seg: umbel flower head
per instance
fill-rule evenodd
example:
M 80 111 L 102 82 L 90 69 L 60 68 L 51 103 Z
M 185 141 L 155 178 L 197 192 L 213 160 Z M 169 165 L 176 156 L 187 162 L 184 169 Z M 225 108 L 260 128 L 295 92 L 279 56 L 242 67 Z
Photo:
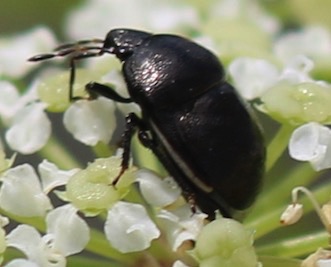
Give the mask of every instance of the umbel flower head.
M 331 165 L 330 149 L 331 95 L 331 40 L 329 16 L 321 16 L 329 10 L 329 0 L 280 1 L 210 0 L 205 1 L 97 0 L 79 4 L 67 12 L 47 12 L 51 18 L 56 13 L 56 20 L 64 20 L 60 35 L 71 41 L 103 37 L 112 28 L 129 28 L 158 33 L 172 33 L 187 37 L 212 50 L 221 60 L 227 72 L 227 79 L 255 114 L 263 129 L 267 147 L 266 173 L 263 187 L 255 203 L 240 222 L 220 215 L 211 223 L 197 206 L 195 213 L 183 198 L 180 186 L 163 169 L 157 159 L 136 140 L 132 140 L 128 168 L 117 181 L 123 162 L 122 151 L 117 143 L 124 130 L 122 123 L 124 115 L 133 112 L 140 116 L 140 107 L 134 103 L 123 104 L 101 97 L 90 99 L 84 85 L 92 81 L 110 85 L 124 98 L 129 97 L 118 60 L 108 55 L 89 60 L 76 67 L 73 95 L 82 99 L 70 103 L 68 95 L 70 71 L 53 61 L 48 65 L 30 64 L 27 59 L 37 54 L 50 51 L 59 44 L 55 37 L 60 29 L 39 26 L 13 35 L 0 35 L 0 129 L 0 265 L 7 267 L 117 266 L 232 267 L 274 267 L 330 267 L 330 197 L 331 187 L 328 170 Z M 21 15 L 15 13 L 15 18 L 27 17 L 28 5 Z M 314 207 L 321 221 L 310 214 Z M 60 19 L 59 14 L 68 14 Z

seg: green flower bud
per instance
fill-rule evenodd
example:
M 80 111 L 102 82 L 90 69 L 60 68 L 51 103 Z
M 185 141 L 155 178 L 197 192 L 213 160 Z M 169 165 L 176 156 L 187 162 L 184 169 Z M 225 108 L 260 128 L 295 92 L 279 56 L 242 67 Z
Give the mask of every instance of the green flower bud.
M 257 257 L 254 249 L 252 245 L 252 232 L 244 228 L 243 225 L 232 219 L 222 218 L 214 221 L 206 225 L 202 230 L 196 241 L 196 245 L 192 252 L 193 257 L 198 261 L 200 267 L 216 267 L 220 266 L 225 267 L 254 267 L 258 266 Z
M 54 76 L 50 76 L 46 79 L 41 81 L 37 89 L 38 95 L 41 101 L 48 105 L 47 110 L 54 112 L 61 112 L 65 110 L 69 106 L 70 102 L 69 97 L 69 78 L 70 72 L 64 71 Z M 85 85 L 91 81 L 96 80 L 99 76 L 94 73 L 90 70 L 84 69 L 77 69 L 76 72 L 76 76 L 74 85 L 73 90 L 73 96 L 77 97 L 82 97 L 86 96 Z
M 312 121 L 326 124 L 331 122 L 331 88 L 327 86 L 321 85 L 314 82 L 304 82 L 306 83 L 294 84 L 296 85 L 284 83 L 279 84 L 271 88 L 263 95 L 261 99 L 263 103 L 262 110 L 269 114 L 271 117 L 280 122 L 289 124 L 298 125 Z
M 120 172 L 121 166 L 121 158 L 117 157 L 112 157 L 108 158 L 95 160 L 95 162 L 91 163 L 86 169 L 79 172 L 72 176 L 69 180 L 66 187 L 66 196 L 78 209 L 90 212 L 97 212 L 108 208 L 117 201 L 124 197 L 128 193 L 130 185 L 135 181 L 135 168 L 132 167 L 125 171 L 116 185 L 116 187 L 112 186 L 113 180 L 117 177 Z

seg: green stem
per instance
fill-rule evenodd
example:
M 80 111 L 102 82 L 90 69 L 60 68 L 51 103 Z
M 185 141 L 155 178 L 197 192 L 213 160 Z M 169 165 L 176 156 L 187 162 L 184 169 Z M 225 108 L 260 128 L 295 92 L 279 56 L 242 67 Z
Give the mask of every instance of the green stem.
M 53 136 L 49 139 L 48 143 L 39 151 L 39 153 L 43 159 L 44 158 L 45 158 L 58 166 L 59 168 L 64 169 L 70 169 L 80 167 L 81 165 L 73 156 L 68 150 L 66 147 Z
M 93 150 L 96 156 L 96 157 L 101 158 L 109 157 L 115 154 L 116 150 L 116 148 L 108 144 L 102 143 L 104 142 L 100 142 L 95 146 L 94 145 Z
M 90 257 L 74 256 L 76 257 L 69 257 L 68 259 L 67 266 L 70 267 L 92 267 L 90 266 L 97 267 L 105 267 L 103 266 L 112 267 L 123 267 L 123 265 L 116 263 L 111 263 L 108 261 L 97 259 Z
M 270 256 L 259 256 L 259 261 L 266 267 L 280 267 L 278 266 L 285 267 L 300 267 L 301 265 L 301 261 L 299 260 L 283 258 L 276 257 Z
M 271 169 L 287 147 L 289 139 L 294 128 L 294 126 L 287 124 L 283 124 L 273 139 L 268 146 L 267 150 L 267 154 L 266 171 L 267 172 Z
M 313 170 L 309 164 L 305 163 L 306 164 L 301 164 L 296 167 L 289 172 L 283 177 L 279 177 L 279 182 L 270 186 L 265 190 L 261 193 L 254 207 L 253 207 L 246 220 L 246 222 L 251 222 L 255 220 L 258 220 L 262 213 L 263 214 L 268 213 L 268 211 L 279 208 L 281 206 L 285 206 L 287 201 L 288 201 L 291 193 L 291 189 L 298 186 L 306 186 L 316 179 L 315 178 L 321 174 Z
M 321 247 L 329 247 L 329 234 L 325 231 L 320 231 L 305 235 L 301 235 L 297 237 L 292 237 L 287 239 L 281 240 L 277 240 L 277 242 L 273 242 L 270 244 L 259 247 L 256 247 L 257 253 L 261 255 L 269 255 L 287 257 L 296 257 L 309 254 Z
M 109 242 L 105 239 L 105 235 L 97 230 L 91 229 L 91 238 L 86 248 L 87 250 L 96 254 L 97 255 L 105 257 L 114 261 L 117 261 L 123 263 L 128 266 L 135 262 L 139 254 L 135 253 L 127 254 L 123 254 L 119 252 L 110 246 Z
M 245 223 L 245 227 L 256 230 L 255 235 L 255 240 L 262 237 L 275 230 L 280 227 L 280 216 L 287 206 L 282 205 L 277 208 L 273 208 L 260 215 L 258 219 Z M 327 202 L 330 198 L 330 190 L 328 186 L 323 185 L 313 191 L 312 192 L 316 199 L 319 203 L 323 203 Z M 302 200 L 300 198 L 300 203 L 304 205 L 305 212 L 312 211 L 313 207 L 306 197 L 303 197 Z

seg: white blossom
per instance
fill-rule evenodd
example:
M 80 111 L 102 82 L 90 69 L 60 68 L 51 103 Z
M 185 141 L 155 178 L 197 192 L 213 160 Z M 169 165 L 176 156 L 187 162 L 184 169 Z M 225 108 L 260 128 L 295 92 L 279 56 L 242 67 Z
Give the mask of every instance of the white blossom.
M 230 64 L 229 68 L 229 72 L 233 79 L 235 87 L 239 92 L 245 99 L 250 100 L 254 99 L 260 96 L 270 87 L 277 82 L 279 75 L 279 71 L 276 66 L 266 60 L 261 59 L 246 58 L 244 57 L 236 59 Z
M 299 127 L 294 131 L 290 139 L 289 144 L 289 152 L 291 157 L 297 160 L 304 161 L 309 161 L 312 165 L 314 169 L 318 171 L 327 168 L 331 168 L 331 130 L 327 127 L 314 122 L 310 122 Z
M 297 55 L 304 55 L 311 58 L 316 59 L 331 56 L 331 36 L 330 32 L 326 29 L 322 27 L 314 26 L 310 26 L 298 31 L 292 31 L 282 35 L 280 37 L 275 43 L 274 48 L 275 52 L 278 56 L 281 59 L 285 62 Z
M 188 265 L 184 264 L 184 263 L 178 260 L 177 261 L 176 260 L 172 266 L 173 267 L 188 267 Z
M 40 175 L 43 190 L 45 193 L 49 193 L 55 187 L 67 184 L 68 181 L 70 177 L 79 171 L 79 169 L 74 169 L 66 171 L 62 170 L 61 170 L 54 164 L 46 160 L 43 160 L 38 166 L 38 171 Z
M 144 206 L 137 204 L 118 201 L 113 207 L 109 209 L 105 225 L 105 233 L 107 238 L 113 247 L 123 253 L 142 251 L 150 246 L 152 240 L 157 238 L 160 236 L 160 232 L 152 220 L 150 219 Z
M 134 0 L 96 0 L 83 5 L 80 9 L 76 9 L 69 18 L 67 24 L 67 32 L 70 37 L 78 40 L 84 38 L 103 37 L 110 29 L 119 28 L 135 28 L 145 30 L 165 31 L 176 30 L 179 28 L 191 28 L 199 25 L 199 19 L 197 11 L 190 5 L 174 1 L 172 5 L 167 1 L 140 0 L 139 2 Z M 131 7 L 129 8 L 122 8 L 124 7 Z M 144 14 L 142 17 L 140 14 Z
M 16 113 L 13 121 L 11 125 L 6 133 L 6 140 L 12 149 L 19 152 L 23 154 L 31 154 L 41 149 L 47 142 L 50 136 L 51 132 L 51 124 L 44 110 L 46 106 L 42 103 L 32 103 L 24 107 L 18 112 Z
M 169 177 L 162 179 L 156 175 L 151 171 L 144 169 L 138 171 L 137 176 L 137 180 L 139 183 L 140 191 L 146 201 L 151 205 L 157 207 L 164 207 L 176 201 L 180 197 L 181 193 L 181 189 L 177 184 L 172 177 Z
M 66 111 L 64 115 L 64 124 L 67 129 L 74 137 L 74 138 L 87 145 L 94 146 L 100 141 L 107 143 L 110 141 L 112 134 L 116 127 L 116 121 L 114 109 L 114 104 L 111 100 L 101 97 L 97 99 L 92 101 L 81 100 L 77 101 L 70 106 Z
M 5 267 L 39 267 L 41 266 L 36 263 L 29 260 L 23 259 L 16 259 L 9 262 L 9 263 L 4 266 Z
M 47 28 L 43 27 L 38 27 L 29 31 L 10 37 L 6 37 L 0 38 L 0 73 L 10 76 L 15 77 L 19 77 L 24 75 L 30 70 L 37 66 L 27 61 L 28 58 L 42 51 L 49 51 L 54 48 L 56 42 L 55 38 L 51 32 Z
M 166 210 L 161 210 L 157 216 L 162 225 L 165 230 L 168 241 L 174 251 L 176 251 L 185 241 L 190 240 L 196 240 L 196 239 L 204 225 L 204 222 L 207 217 L 207 215 L 203 213 L 196 213 L 192 215 L 192 211 L 188 205 L 186 205 L 176 210 L 171 212 Z
M 28 260 L 40 266 L 47 267 L 66 267 L 66 256 L 72 255 L 83 250 L 89 241 L 89 229 L 85 221 L 83 220 L 76 214 L 77 210 L 72 205 L 66 205 L 55 209 L 48 213 L 46 218 L 47 228 L 47 233 L 43 236 L 34 228 L 31 226 L 22 224 L 18 226 L 7 235 L 7 245 L 19 249 L 27 256 Z
M 2 184 L 0 190 L 0 207 L 10 213 L 20 216 L 25 216 L 29 217 L 38 216 L 44 216 L 48 210 L 52 208 L 49 198 L 47 196 L 42 190 L 39 179 L 33 168 L 27 164 L 23 164 L 8 170 L 2 175 L 1 180 Z

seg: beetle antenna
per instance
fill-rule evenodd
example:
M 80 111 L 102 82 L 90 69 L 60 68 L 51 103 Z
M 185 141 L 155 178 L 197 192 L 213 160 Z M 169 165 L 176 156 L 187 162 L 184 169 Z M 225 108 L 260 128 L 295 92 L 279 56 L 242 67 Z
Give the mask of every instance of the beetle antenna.
M 80 46 L 84 46 L 90 44 L 96 44 L 98 43 L 103 44 L 104 42 L 104 40 L 100 39 L 89 39 L 87 40 L 82 40 L 72 43 L 68 43 L 60 45 L 54 49 L 54 51 L 58 51 L 61 50 L 75 47 Z
M 27 60 L 33 62 L 34 62 L 46 60 L 53 58 L 60 57 L 64 57 L 70 54 L 74 54 L 73 58 L 74 57 L 78 59 L 80 58 L 84 58 L 89 57 L 98 56 L 102 48 L 102 46 L 94 45 L 88 45 L 91 44 L 103 44 L 104 41 L 100 39 L 93 39 L 89 40 L 82 40 L 74 43 L 70 43 L 64 44 L 59 46 L 54 49 L 54 52 L 41 54 L 32 57 Z M 94 50 L 99 51 L 97 52 L 90 52 Z
M 103 45 L 104 41 L 100 39 L 91 39 L 89 40 L 83 40 L 73 43 L 63 44 L 54 49 L 54 52 L 36 55 L 28 59 L 28 61 L 33 62 L 48 60 L 48 59 L 60 57 L 65 57 L 71 54 L 69 64 L 70 68 L 69 87 L 69 100 L 71 101 L 76 100 L 81 98 L 73 96 L 73 86 L 75 81 L 76 71 L 76 66 L 75 62 L 82 59 L 86 58 L 102 56 L 103 52 Z

